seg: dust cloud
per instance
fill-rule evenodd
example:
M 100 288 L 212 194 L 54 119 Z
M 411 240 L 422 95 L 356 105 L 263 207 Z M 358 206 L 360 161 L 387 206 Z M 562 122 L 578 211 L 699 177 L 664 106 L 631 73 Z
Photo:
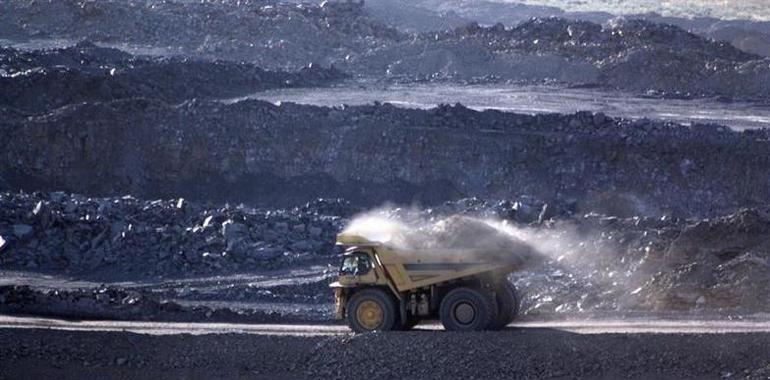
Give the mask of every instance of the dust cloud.
M 353 217 L 342 233 L 360 236 L 395 247 L 407 254 L 419 252 L 420 256 L 431 256 L 457 259 L 459 257 L 465 259 L 516 265 L 521 267 L 531 265 L 544 259 L 525 239 L 525 234 L 518 235 L 503 221 L 460 215 L 452 215 L 443 217 L 427 216 L 417 210 L 382 208 Z
M 558 311 L 585 311 L 593 309 L 616 309 L 620 306 L 627 308 L 637 303 L 632 291 L 649 278 L 637 270 L 644 262 L 643 255 L 629 254 L 628 243 L 604 226 L 585 227 L 569 221 L 558 221 L 539 224 L 519 224 L 493 217 L 461 214 L 436 215 L 426 210 L 390 208 L 386 207 L 361 214 L 351 219 L 343 233 L 355 234 L 403 250 L 405 255 L 418 254 L 422 257 L 435 255 L 436 260 L 451 260 L 456 259 L 491 262 L 518 266 L 512 278 L 524 295 L 525 306 L 535 311 L 550 309 Z

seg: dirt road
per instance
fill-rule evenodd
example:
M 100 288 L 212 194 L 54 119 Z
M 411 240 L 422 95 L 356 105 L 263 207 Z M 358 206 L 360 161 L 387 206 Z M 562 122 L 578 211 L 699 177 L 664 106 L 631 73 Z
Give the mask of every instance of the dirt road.
M 97 378 L 101 379 L 172 378 L 198 379 L 227 378 L 281 379 L 326 378 L 410 379 L 501 378 L 675 379 L 766 378 L 770 375 L 770 323 L 754 321 L 588 321 L 513 324 L 503 331 L 476 333 L 451 333 L 440 331 L 437 325 L 425 325 L 412 332 L 351 335 L 343 325 L 263 325 L 86 321 L 77 322 L 34 318 L 1 317 L 0 327 L 0 379 L 53 378 Z
M 73 331 L 112 332 L 128 332 L 153 335 L 189 334 L 193 335 L 214 334 L 229 334 L 234 333 L 260 335 L 293 336 L 324 336 L 349 334 L 350 330 L 345 325 L 317 324 L 252 324 L 125 321 L 69 321 L 45 318 L 6 316 L 0 315 L 0 329 L 49 329 Z M 689 320 L 609 319 L 581 320 L 513 323 L 506 328 L 511 331 L 524 331 L 534 329 L 548 329 L 577 334 L 726 334 L 749 333 L 770 333 L 770 321 Z M 424 323 L 415 328 L 419 331 L 435 331 L 444 330 L 439 323 Z

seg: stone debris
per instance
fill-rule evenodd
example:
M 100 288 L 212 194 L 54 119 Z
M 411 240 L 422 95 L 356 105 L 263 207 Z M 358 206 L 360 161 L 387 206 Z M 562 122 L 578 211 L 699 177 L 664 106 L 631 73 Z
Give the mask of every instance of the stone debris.
M 35 313 L 60 309 L 77 314 L 66 306 L 88 303 L 89 316 L 104 315 L 112 310 L 99 304 L 117 305 L 124 310 L 138 310 L 131 316 L 156 315 L 146 311 L 164 307 L 144 300 L 182 299 L 191 301 L 304 303 L 316 306 L 293 313 L 291 318 L 329 318 L 330 296 L 328 284 L 334 277 L 339 260 L 334 244 L 335 237 L 360 211 L 339 200 L 322 200 L 292 209 L 259 209 L 242 206 L 206 206 L 188 201 L 183 211 L 176 207 L 178 200 L 142 201 L 131 197 L 90 198 L 62 193 L 1 193 L 0 198 L 0 234 L 10 239 L 0 258 L 3 270 L 28 271 L 111 282 L 161 278 L 171 279 L 162 288 L 121 289 L 111 285 L 101 289 L 81 289 L 52 304 L 55 294 L 34 288 L 9 288 L 5 301 L 13 294 L 38 294 L 24 302 L 5 302 L 19 312 Z M 522 252 L 518 244 L 525 244 L 539 259 L 510 277 L 522 293 L 522 316 L 540 318 L 593 313 L 629 313 L 639 311 L 705 313 L 716 311 L 738 315 L 770 311 L 766 296 L 770 287 L 770 212 L 763 208 L 745 209 L 730 215 L 703 220 L 666 217 L 613 217 L 594 213 L 582 214 L 554 206 L 553 216 L 543 221 L 539 211 L 548 204 L 531 196 L 507 201 L 492 202 L 470 198 L 420 210 L 398 208 L 383 212 L 384 217 L 404 221 L 434 221 L 411 232 L 418 249 L 473 247 L 479 236 L 488 236 L 486 248 Z M 175 283 L 172 279 L 253 273 L 321 264 L 331 269 L 311 279 L 286 275 L 281 282 L 257 286 L 246 283 L 204 290 L 186 280 Z M 42 201 L 49 225 L 45 230 L 37 228 L 40 219 L 32 213 Z M 15 226 L 28 225 L 23 240 L 12 233 Z M 444 240 L 434 246 L 425 236 Z M 47 309 L 34 306 L 37 302 L 47 305 Z M 494 221 L 499 228 L 481 221 Z
M 155 54 L 193 56 L 206 59 L 225 59 L 238 62 L 247 61 L 264 68 L 296 70 L 311 63 L 326 65 L 344 60 L 346 56 L 407 36 L 396 30 L 373 20 L 364 12 L 362 3 L 333 1 L 322 4 L 295 4 L 288 2 L 262 1 L 208 1 L 204 2 L 137 0 L 114 2 L 90 2 L 86 13 L 80 1 L 49 2 L 14 1 L 0 2 L 0 37 L 12 39 L 45 38 L 82 39 L 119 45 L 146 46 Z
M 173 301 L 164 300 L 150 292 L 143 292 L 121 288 L 103 287 L 92 289 L 64 290 L 38 289 L 23 285 L 0 286 L 0 312 L 7 314 L 31 314 L 64 318 L 124 320 L 233 322 L 258 323 L 273 323 L 297 320 L 296 316 L 251 310 L 234 310 L 227 308 L 213 308 L 205 306 L 194 306 L 182 305 Z
M 419 33 L 405 33 L 378 21 L 361 2 L 325 2 L 321 4 L 293 4 L 277 2 L 159 2 L 151 0 L 132 0 L 123 2 L 96 2 L 89 6 L 94 12 L 85 12 L 78 2 L 41 2 L 7 1 L 0 4 L 0 37 L 12 40 L 51 38 L 92 41 L 120 46 L 145 46 L 156 54 L 251 63 L 265 69 L 298 70 L 310 63 L 338 66 L 349 74 L 359 77 L 400 81 L 456 81 L 460 83 L 503 81 L 522 83 L 555 83 L 597 86 L 657 96 L 684 98 L 719 96 L 728 99 L 767 99 L 770 88 L 770 67 L 767 58 L 740 50 L 726 42 L 716 41 L 688 32 L 687 28 L 635 19 L 614 19 L 605 24 L 559 18 L 539 17 L 508 27 L 498 24 L 486 27 L 473 22 L 448 30 L 453 24 L 436 26 L 441 29 Z M 198 71 L 192 64 L 156 69 L 122 70 L 118 67 L 100 69 L 103 77 L 89 77 L 91 81 L 104 82 L 102 92 L 129 94 L 174 70 L 189 77 Z M 58 83 L 82 84 L 76 93 L 82 93 L 85 87 L 80 72 L 49 69 L 25 71 L 31 79 L 22 82 L 25 86 L 46 85 L 65 90 L 67 86 L 56 87 Z M 108 58 L 111 62 L 132 62 L 132 58 L 113 51 Z M 36 99 L 26 97 L 13 104 L 17 107 Z M 7 77 L 14 71 L 0 65 L 0 72 Z M 58 64 L 63 59 L 47 59 Z
M 318 65 L 307 66 L 293 71 L 264 70 L 251 64 L 219 61 L 212 62 L 185 58 L 163 58 L 137 57 L 116 49 L 99 47 L 87 41 L 83 41 L 73 46 L 48 50 L 28 51 L 0 47 L 0 67 L 7 74 L 0 77 L 0 106 L 31 114 L 43 113 L 59 107 L 85 102 L 101 102 L 132 98 L 143 98 L 175 104 L 192 98 L 221 99 L 245 96 L 267 89 L 290 87 L 310 87 L 330 84 L 345 78 L 345 74 L 333 68 L 323 68 Z
M 0 199 L 0 233 L 8 238 L 10 245 L 0 260 L 4 269 L 25 269 L 31 267 L 45 272 L 78 274 L 94 278 L 141 277 L 234 272 L 285 266 L 302 257 L 316 257 L 334 254 L 334 238 L 348 207 L 341 201 L 319 200 L 298 208 L 265 210 L 239 206 L 209 208 L 190 202 L 183 208 L 176 207 L 178 200 L 141 201 L 131 197 L 113 198 L 90 198 L 66 194 L 46 194 L 2 193 Z M 300 229 L 286 230 L 281 227 L 287 224 L 313 226 L 313 233 Z M 338 213 L 331 215 L 317 212 L 322 203 L 328 210 L 339 204 Z
M 667 218 L 620 218 L 592 215 L 557 222 L 546 228 L 526 232 L 535 248 L 546 254 L 551 260 L 528 272 L 514 274 L 516 285 L 527 290 L 522 306 L 525 314 L 548 315 L 555 313 L 655 311 L 659 312 L 682 311 L 707 314 L 711 312 L 746 314 L 768 311 L 767 303 L 770 269 L 770 216 L 766 209 L 745 209 L 731 215 L 707 220 Z

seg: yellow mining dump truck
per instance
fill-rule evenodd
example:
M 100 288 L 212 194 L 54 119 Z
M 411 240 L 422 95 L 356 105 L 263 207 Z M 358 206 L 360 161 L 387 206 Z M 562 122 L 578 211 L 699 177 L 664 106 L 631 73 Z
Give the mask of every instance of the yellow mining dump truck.
M 339 320 L 346 319 L 351 329 L 358 332 L 397 330 L 409 330 L 422 320 L 439 319 L 447 331 L 473 331 L 498 329 L 512 322 L 518 313 L 519 298 L 514 287 L 507 279 L 507 275 L 518 268 L 514 265 L 479 261 L 478 257 L 484 256 L 449 250 L 433 251 L 421 250 L 417 251 L 401 250 L 362 237 L 343 233 L 337 236 L 337 244 L 346 247 L 338 280 L 330 285 L 334 289 L 335 303 L 335 318 Z

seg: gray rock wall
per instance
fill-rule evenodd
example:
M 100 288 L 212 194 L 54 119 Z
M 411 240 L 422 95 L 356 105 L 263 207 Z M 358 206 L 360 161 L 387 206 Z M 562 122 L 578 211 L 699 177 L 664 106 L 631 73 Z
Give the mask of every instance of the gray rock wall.
M 142 197 L 177 197 L 289 205 L 319 197 L 345 197 L 360 205 L 378 205 L 385 201 L 434 203 L 467 195 L 492 198 L 506 198 L 529 193 L 549 201 L 623 215 L 674 213 L 688 215 L 707 215 L 767 201 L 770 190 L 770 154 L 766 131 L 734 132 L 722 127 L 706 126 L 687 127 L 659 122 L 614 120 L 600 114 L 552 115 L 527 116 L 494 111 L 478 112 L 459 106 L 444 106 L 430 110 L 407 110 L 385 105 L 333 108 L 247 101 L 228 105 L 194 100 L 175 107 L 144 100 L 128 100 L 66 107 L 48 115 L 0 123 L 0 173 L 13 188 L 66 190 L 95 195 L 133 194 Z

